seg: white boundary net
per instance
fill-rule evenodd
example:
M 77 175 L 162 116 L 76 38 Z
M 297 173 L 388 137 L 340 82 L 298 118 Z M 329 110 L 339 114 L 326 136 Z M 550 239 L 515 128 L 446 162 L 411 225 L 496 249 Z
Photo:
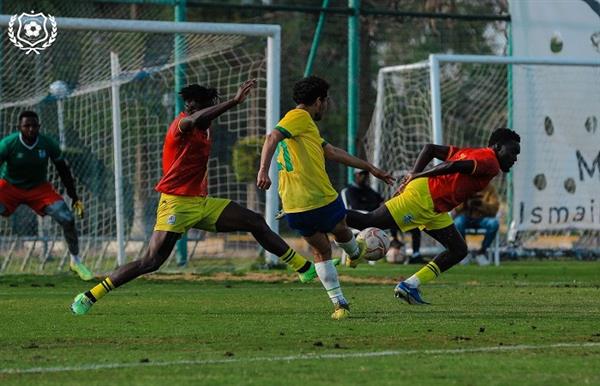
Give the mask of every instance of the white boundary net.
M 123 206 L 122 214 L 126 259 L 130 260 L 142 255 L 154 225 L 158 195 L 154 188 L 162 173 L 161 163 L 163 139 L 170 122 L 174 119 L 175 79 L 174 33 L 167 28 L 156 32 L 134 32 L 86 30 L 63 30 L 64 39 L 58 39 L 52 47 L 40 55 L 27 55 L 13 47 L 5 48 L 0 116 L 3 136 L 15 131 L 19 112 L 34 109 L 40 116 L 43 131 L 59 140 L 75 177 L 77 190 L 86 206 L 86 218 L 77 221 L 81 253 L 87 263 L 97 272 L 115 267 L 118 251 L 113 131 L 110 52 L 118 54 L 121 71 L 119 78 Z M 254 178 L 232 158 L 234 149 L 241 149 L 249 159 L 257 159 L 269 121 L 268 84 L 267 36 L 263 32 L 249 35 L 232 33 L 229 25 L 226 34 L 218 34 L 221 25 L 215 25 L 215 33 L 182 33 L 185 42 L 182 52 L 183 85 L 194 83 L 215 87 L 223 97 L 231 97 L 244 80 L 256 77 L 259 87 L 242 105 L 225 113 L 212 124 L 213 147 L 209 163 L 209 195 L 228 198 L 263 214 L 267 211 L 265 195 L 256 192 Z M 60 227 L 47 218 L 40 219 L 27 207 L 21 206 L 13 216 L 0 222 L 1 272 L 48 272 L 66 270 L 67 251 Z M 239 269 L 253 263 L 259 255 L 258 245 L 248 234 L 208 234 L 194 230 L 189 232 L 188 258 L 203 269 Z M 57 80 L 65 82 L 71 91 L 63 99 L 49 93 L 49 85 Z M 50 180 L 60 193 L 65 191 L 52 164 L 49 169 Z M 176 25 L 160 22 L 161 27 Z
M 486 57 L 462 62 L 460 55 L 441 57 L 437 77 L 431 74 L 431 61 L 384 68 L 379 71 L 377 101 L 370 128 L 364 142 L 366 153 L 373 162 L 384 169 L 392 171 L 399 177 L 411 169 L 423 145 L 427 143 L 440 143 L 466 147 L 486 146 L 489 135 L 497 127 L 513 126 L 522 138 L 522 152 L 514 176 L 514 196 L 506 175 L 499 176 L 492 182 L 501 196 L 500 220 L 501 224 L 500 239 L 504 251 L 511 255 L 531 254 L 551 256 L 565 254 L 586 257 L 597 255 L 600 249 L 599 233 L 596 225 L 574 221 L 577 211 L 588 210 L 588 219 L 599 210 L 589 206 L 590 194 L 597 194 L 600 184 L 593 175 L 598 149 L 597 129 L 600 107 L 600 97 L 596 96 L 600 88 L 600 63 L 584 65 L 567 60 L 562 63 L 520 63 L 516 58 L 513 63 L 485 62 Z M 546 222 L 533 228 L 518 226 L 520 206 L 524 200 L 531 207 L 543 207 L 548 202 L 546 211 L 551 213 Z M 586 181 L 580 181 L 576 190 L 568 182 L 568 175 L 578 180 L 582 163 L 575 159 L 567 161 L 559 157 L 558 148 L 572 156 L 573 146 L 579 146 L 587 158 Z M 565 216 L 560 202 L 572 197 L 585 204 L 574 204 L 570 216 Z M 557 185 L 554 192 L 542 191 L 540 177 L 527 178 L 528 174 L 538 175 L 542 169 L 547 186 Z M 432 97 L 432 90 L 439 92 L 439 117 Z M 579 96 L 590 97 L 592 108 L 587 108 Z M 557 216 L 565 220 L 560 225 L 547 223 Z M 391 194 L 388 188 L 382 185 L 376 185 L 386 196 Z M 547 140 L 552 135 L 557 148 L 551 148 Z M 432 79 L 439 79 L 439 88 L 432 87 Z M 568 74 L 569 82 L 563 83 L 564 74 Z M 558 100 L 561 108 L 551 108 Z M 516 93 L 516 88 L 523 88 L 526 92 Z M 507 226 L 513 217 L 512 227 Z

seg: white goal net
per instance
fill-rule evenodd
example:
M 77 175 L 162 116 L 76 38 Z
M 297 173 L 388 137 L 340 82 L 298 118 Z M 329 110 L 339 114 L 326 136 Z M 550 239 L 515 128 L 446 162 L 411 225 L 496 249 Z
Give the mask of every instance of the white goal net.
M 400 176 L 411 169 L 423 145 L 427 143 L 450 144 L 462 147 L 485 147 L 490 133 L 497 127 L 512 127 L 521 135 L 522 151 L 511 175 L 501 175 L 492 182 L 501 195 L 500 222 L 500 237 L 502 248 L 507 254 L 572 255 L 583 258 L 597 255 L 600 250 L 600 198 L 600 127 L 600 62 L 569 60 L 449 55 L 432 55 L 429 61 L 379 69 L 377 100 L 372 122 L 364 143 L 367 155 L 375 164 Z M 379 184 L 379 189 L 389 196 L 390 190 Z
M 231 97 L 245 79 L 258 79 L 258 87 L 243 104 L 225 113 L 213 123 L 213 146 L 208 168 L 209 194 L 230 199 L 272 218 L 277 209 L 277 200 L 255 191 L 255 170 L 246 164 L 257 162 L 266 128 L 273 127 L 278 116 L 278 61 L 279 27 L 260 25 L 230 25 L 203 23 L 179 23 L 57 18 L 59 36 L 54 44 L 38 55 L 24 53 L 4 41 L 1 73 L 0 134 L 4 136 L 16 130 L 19 112 L 32 109 L 40 115 L 42 131 L 59 140 L 75 178 L 77 191 L 86 206 L 86 218 L 77 221 L 81 253 L 89 266 L 99 272 L 112 269 L 120 256 L 121 263 L 138 257 L 144 252 L 154 224 L 158 195 L 154 188 L 161 176 L 162 145 L 167 128 L 175 116 L 176 88 L 195 83 L 216 88 L 223 97 Z M 66 269 L 67 251 L 60 227 L 48 218 L 39 218 L 28 207 L 22 206 L 10 218 L 0 220 L 0 268 L 2 272 L 53 272 Z M 259 255 L 258 244 L 246 233 L 214 234 L 191 230 L 188 235 L 187 249 L 190 262 L 205 262 L 205 269 L 237 269 L 253 263 Z M 52 164 L 49 168 L 52 184 L 61 192 L 65 191 Z M 66 95 L 57 95 L 58 85 L 67 85 Z M 117 116 L 112 106 L 116 97 L 120 112 Z M 111 68 L 111 54 L 120 69 Z M 121 133 L 115 136 L 115 118 Z M 120 151 L 115 145 L 116 137 L 120 137 Z M 177 32 L 181 43 L 174 44 Z

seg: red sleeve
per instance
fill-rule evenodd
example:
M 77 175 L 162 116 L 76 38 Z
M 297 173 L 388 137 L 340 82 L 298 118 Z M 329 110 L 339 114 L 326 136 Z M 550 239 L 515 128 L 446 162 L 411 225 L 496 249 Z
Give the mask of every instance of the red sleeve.
M 497 175 L 500 171 L 498 162 L 495 156 L 486 154 L 478 157 L 473 157 L 473 161 L 475 162 L 475 167 L 473 171 L 472 175 L 478 176 L 487 175 Z

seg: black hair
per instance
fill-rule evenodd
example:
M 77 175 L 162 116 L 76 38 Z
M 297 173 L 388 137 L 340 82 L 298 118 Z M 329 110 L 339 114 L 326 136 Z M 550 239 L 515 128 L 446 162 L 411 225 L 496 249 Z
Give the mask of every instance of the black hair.
M 36 112 L 28 110 L 20 113 L 18 120 L 19 125 L 20 125 L 23 118 L 35 118 L 38 122 L 39 124 L 39 118 Z
M 308 76 L 296 82 L 293 89 L 293 100 L 299 104 L 312 105 L 319 98 L 326 98 L 330 85 L 325 80 L 315 76 Z
M 181 89 L 179 93 L 184 101 L 194 100 L 200 102 L 200 108 L 205 108 L 214 105 L 219 102 L 220 97 L 218 91 L 214 88 L 208 88 L 201 86 L 197 84 L 193 84 L 185 87 Z
M 491 134 L 488 142 L 488 146 L 491 147 L 496 144 L 500 144 L 505 143 L 510 141 L 514 141 L 520 144 L 520 136 L 514 131 L 510 129 L 506 128 L 497 128 Z

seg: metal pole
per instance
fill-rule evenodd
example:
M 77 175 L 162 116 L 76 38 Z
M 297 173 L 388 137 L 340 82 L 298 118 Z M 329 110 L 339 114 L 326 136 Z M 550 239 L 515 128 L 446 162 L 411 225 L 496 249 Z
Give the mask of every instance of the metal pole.
M 120 32 L 176 33 L 191 34 L 226 34 L 256 36 L 271 36 L 280 30 L 279 25 L 261 24 L 219 23 L 191 22 L 178 22 L 178 23 L 163 21 L 137 20 L 109 19 L 69 18 L 61 17 L 56 19 L 60 29 L 65 30 L 103 31 Z M 11 15 L 0 15 L 0 27 L 4 27 L 8 26 Z
M 111 88 L 113 136 L 113 147 L 115 186 L 116 221 L 117 229 L 117 244 L 118 248 L 117 259 L 118 266 L 125 264 L 125 246 L 124 223 L 122 173 L 121 114 L 120 106 L 119 81 L 120 70 L 118 54 L 112 51 L 110 55 L 111 63 L 111 73 L 112 83 Z
M 185 81 L 185 36 L 177 33 L 174 38 L 174 50 L 175 66 L 174 70 L 175 74 L 174 78 L 175 82 L 175 93 L 177 93 L 184 87 Z M 188 254 L 188 242 L 187 233 L 184 233 L 176 245 L 176 258 L 178 266 L 183 266 L 187 264 Z M 174 8 L 175 22 L 184 22 L 186 17 L 186 0 L 177 0 Z M 177 115 L 183 111 L 184 107 L 183 101 L 177 94 L 175 97 L 175 115 Z
M 59 143 L 61 151 L 66 151 L 66 137 L 64 121 L 64 100 L 60 97 L 57 101 L 57 115 L 58 121 L 59 139 Z
M 436 55 L 429 55 L 430 67 L 430 76 L 432 120 L 432 139 L 434 144 L 443 145 L 442 119 L 441 118 L 441 96 L 440 73 L 440 64 Z M 437 164 L 441 161 L 435 159 L 434 163 Z
M 4 69 L 3 63 L 4 63 L 4 39 L 0 40 L 0 69 Z M 3 71 L 0 71 L 0 100 L 3 100 L 3 87 L 2 80 L 3 76 Z M 3 0 L 0 0 L 0 14 L 3 13 Z
M 175 94 L 184 86 L 185 80 L 185 37 L 181 34 L 175 34 L 174 41 L 175 76 Z M 186 18 L 186 0 L 177 0 L 174 8 L 175 22 L 184 22 Z M 179 114 L 184 109 L 183 100 L 177 96 L 175 106 L 175 114 Z
M 305 68 L 304 77 L 308 77 L 312 74 L 312 70 L 318 47 L 320 42 L 320 38 L 323 26 L 325 21 L 326 13 L 321 11 L 313 39 L 312 45 L 308 56 L 307 63 Z M 322 8 L 325 9 L 329 6 L 329 0 L 323 0 Z
M 359 58 L 360 38 L 360 25 L 359 21 L 360 9 L 360 0 L 348 0 L 349 7 L 353 9 L 353 13 L 348 19 L 348 98 L 347 115 L 348 119 L 347 134 L 347 149 L 349 154 L 356 155 L 356 150 L 355 144 L 359 115 L 359 105 L 358 101 L 360 68 Z M 353 181 L 353 171 L 348 167 L 347 174 L 347 180 L 349 184 Z
M 509 242 L 513 241 L 510 236 L 514 234 L 516 237 L 516 225 L 515 229 L 511 229 L 514 217 L 513 213 L 514 209 L 513 200 L 513 172 L 511 169 L 507 176 L 507 194 L 508 212 L 506 217 L 507 225 L 507 241 Z M 507 99 L 507 127 L 513 129 L 513 89 L 512 85 L 513 79 L 513 67 L 509 63 L 507 71 L 507 90 L 508 94 Z M 512 31 L 511 24 L 508 22 L 508 56 L 512 56 Z M 500 266 L 500 261 L 499 252 L 495 252 L 495 266 Z M 497 237 L 500 237 L 499 232 Z
M 374 121 L 374 155 L 373 164 L 380 169 L 382 156 L 381 151 L 381 143 L 383 132 L 383 120 L 384 98 L 384 72 L 380 70 L 377 77 L 377 91 L 375 107 Z M 377 186 L 379 184 L 377 178 L 371 178 L 371 185 L 373 189 L 378 191 Z
M 281 34 L 280 29 L 275 33 L 267 38 L 267 79 L 266 102 L 266 120 L 267 134 L 271 133 L 274 129 L 280 117 L 280 79 L 281 45 Z M 278 185 L 278 171 L 276 166 L 276 162 L 272 162 L 269 172 L 269 176 L 273 184 L 266 193 L 266 204 L 265 213 L 266 221 L 270 228 L 277 234 L 279 230 L 279 224 L 276 217 L 279 208 Z M 275 265 L 278 261 L 278 257 L 268 252 L 265 257 L 266 263 L 270 265 Z

